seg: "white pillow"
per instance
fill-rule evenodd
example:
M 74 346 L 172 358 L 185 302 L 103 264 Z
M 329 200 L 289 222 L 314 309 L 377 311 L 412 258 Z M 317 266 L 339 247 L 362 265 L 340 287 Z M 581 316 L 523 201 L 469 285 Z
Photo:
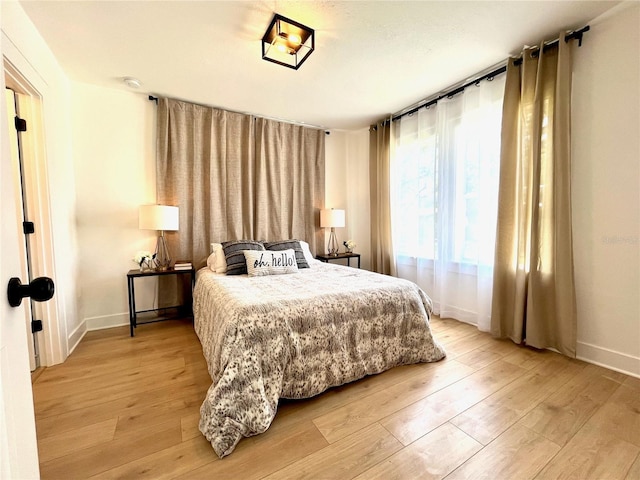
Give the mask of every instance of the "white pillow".
M 306 260 L 310 267 L 313 263 L 317 262 L 316 261 L 314 257 L 310 251 L 310 247 L 308 243 L 306 241 L 300 240 L 299 241 L 299 242 L 303 251 Z
M 216 273 L 226 273 L 227 269 L 226 257 L 224 253 L 222 244 L 218 243 L 210 243 L 212 252 L 207 261 L 209 268 Z
M 212 253 L 208 256 L 207 261 L 207 267 L 212 271 L 215 273 L 215 266 L 216 254 L 214 253 Z
M 247 271 L 249 276 L 260 276 L 278 274 L 296 273 L 298 269 L 295 253 L 296 252 L 292 249 L 277 251 L 271 251 L 243 250 L 247 266 Z

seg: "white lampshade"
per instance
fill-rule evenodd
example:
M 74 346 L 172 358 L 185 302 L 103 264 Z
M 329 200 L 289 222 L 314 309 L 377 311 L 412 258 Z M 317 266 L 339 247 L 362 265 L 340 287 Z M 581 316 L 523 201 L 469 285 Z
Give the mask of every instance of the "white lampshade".
M 143 205 L 139 207 L 139 229 L 155 230 L 162 231 L 177 231 L 179 228 L 179 208 L 176 206 L 154 205 Z
M 326 209 L 320 211 L 320 224 L 321 228 L 327 228 L 340 227 L 340 228 L 345 226 L 345 211 L 338 209 Z

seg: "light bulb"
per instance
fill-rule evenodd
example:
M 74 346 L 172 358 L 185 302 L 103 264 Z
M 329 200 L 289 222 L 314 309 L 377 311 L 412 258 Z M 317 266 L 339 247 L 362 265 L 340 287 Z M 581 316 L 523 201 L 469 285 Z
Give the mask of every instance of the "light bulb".
M 295 34 L 289 34 L 288 36 L 288 40 L 295 45 L 300 45 L 301 43 L 301 37 Z

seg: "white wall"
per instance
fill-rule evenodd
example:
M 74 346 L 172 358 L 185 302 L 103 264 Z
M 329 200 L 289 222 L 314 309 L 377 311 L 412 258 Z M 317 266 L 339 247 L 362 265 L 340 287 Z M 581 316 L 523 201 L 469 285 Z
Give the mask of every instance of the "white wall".
M 345 228 L 337 228 L 335 229 L 340 248 L 343 252 L 342 242 L 347 239 L 348 229 L 351 219 L 351 212 L 347 211 L 347 137 L 346 132 L 333 130 L 326 138 L 325 143 L 325 208 L 330 209 L 332 208 L 345 210 Z M 325 229 L 325 239 L 322 246 L 317 248 L 316 254 L 323 253 L 327 253 L 327 247 L 329 236 L 329 230 Z
M 572 166 L 573 226 L 578 316 L 577 357 L 640 376 L 640 52 L 640 3 L 629 2 L 591 23 L 591 31 L 585 35 L 583 46 L 576 50 L 574 58 L 573 113 L 573 161 Z
M 326 140 L 325 173 L 325 208 L 345 209 L 345 228 L 336 228 L 336 233 L 340 246 L 340 251 L 344 250 L 342 242 L 348 239 L 354 240 L 357 245 L 354 252 L 361 254 L 361 268 L 370 269 L 370 257 L 371 247 L 369 179 L 369 137 L 368 128 L 358 131 L 352 132 L 333 130 Z M 324 247 L 325 252 L 328 239 L 327 232 Z
M 45 331 L 41 335 L 45 335 L 47 349 L 40 352 L 43 366 L 63 362 L 78 339 L 80 322 L 77 312 L 76 289 L 76 267 L 77 263 L 75 233 L 75 185 L 71 153 L 70 117 L 69 100 L 69 81 L 50 50 L 18 3 L 11 1 L 2 1 L 1 21 L 3 38 L 2 45 L 2 54 L 40 94 L 43 100 L 43 124 L 45 136 L 45 154 L 49 187 L 50 215 L 52 226 L 53 259 L 47 259 L 52 269 L 34 273 L 38 275 L 44 274 L 53 277 L 56 285 L 56 294 L 50 304 L 54 306 L 58 324 L 51 318 L 44 318 Z
M 137 267 L 132 260 L 138 250 L 154 251 L 156 239 L 154 231 L 138 230 L 138 206 L 156 203 L 155 176 L 155 104 L 139 93 L 111 89 L 73 82 L 71 90 L 73 153 L 77 191 L 76 217 L 79 261 L 78 289 L 80 305 L 80 315 L 89 330 L 129 323 L 126 272 Z M 141 279 L 136 282 L 137 309 L 152 308 L 155 282 Z
M 371 266 L 371 237 L 370 204 L 369 159 L 369 130 L 366 128 L 361 130 L 347 133 L 346 151 L 347 155 L 346 170 L 346 208 L 349 213 L 349 219 L 345 234 L 348 239 L 354 239 L 357 245 L 355 251 L 361 254 L 362 268 L 370 270 Z
M 333 130 L 326 136 L 325 145 L 325 208 L 333 208 L 346 209 L 347 169 L 348 156 L 347 155 L 347 141 L 348 133 L 340 130 Z M 335 230 L 341 239 L 343 233 L 342 229 Z M 348 222 L 348 215 L 345 220 Z

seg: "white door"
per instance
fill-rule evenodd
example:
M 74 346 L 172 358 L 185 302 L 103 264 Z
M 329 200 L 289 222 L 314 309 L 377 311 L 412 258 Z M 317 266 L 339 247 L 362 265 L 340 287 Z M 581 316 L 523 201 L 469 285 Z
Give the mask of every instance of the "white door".
M 8 129 L 6 112 L 5 95 L 0 95 L 0 281 L 0 479 L 30 479 L 39 477 L 39 472 L 33 401 L 29 368 L 27 336 L 24 326 L 24 305 L 14 308 L 10 307 L 7 298 L 7 287 L 10 277 L 20 277 L 20 266 L 18 240 L 19 236 L 13 175 L 8 142 Z M 4 90 L 4 78 L 0 74 L 0 87 Z
M 29 219 L 25 214 L 26 202 L 24 188 L 24 170 L 23 161 L 21 157 L 23 153 L 18 141 L 18 131 L 12 127 L 18 114 L 16 110 L 16 102 L 22 97 L 28 99 L 30 98 L 25 96 L 21 96 L 9 88 L 9 82 L 5 79 L 7 84 L 6 93 L 6 98 L 7 116 L 9 132 L 9 142 L 14 178 L 16 201 L 16 208 L 18 219 Z M 37 341 L 36 334 L 32 332 L 31 323 L 33 319 L 31 302 L 24 301 L 25 327 L 27 332 L 30 369 L 32 373 L 39 365 L 36 352 L 37 346 Z M 30 274 L 32 271 L 27 252 L 29 244 L 28 236 L 24 235 L 25 242 L 18 241 L 20 252 L 21 266 L 20 275 L 21 281 L 26 282 L 32 278 Z

